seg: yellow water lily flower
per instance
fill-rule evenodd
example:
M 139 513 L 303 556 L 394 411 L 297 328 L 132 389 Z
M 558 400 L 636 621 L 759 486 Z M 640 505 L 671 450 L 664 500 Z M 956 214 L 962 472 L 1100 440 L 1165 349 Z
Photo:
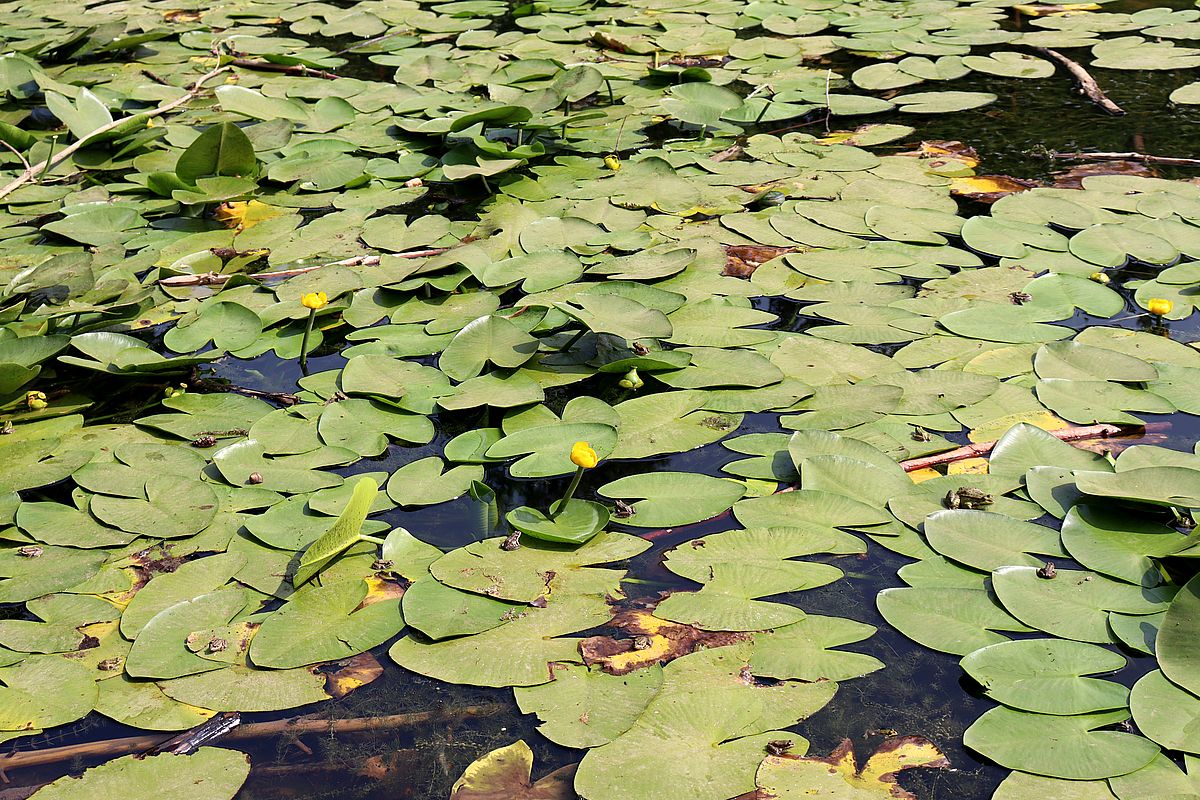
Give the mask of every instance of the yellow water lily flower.
M 1092 281 L 1105 285 L 1110 283 L 1111 279 L 1108 275 L 1102 272 L 1094 272 L 1089 276 Z
M 38 391 L 28 391 L 25 397 L 26 404 L 29 409 L 35 411 L 45 409 L 48 405 L 47 396 L 44 392 Z
M 586 441 L 578 441 L 573 446 L 571 450 L 570 459 L 575 465 L 583 469 L 590 469 L 595 467 L 598 463 L 599 459 L 596 453 Z
M 605 156 L 603 160 L 606 167 L 613 172 L 621 170 L 621 163 L 618 156 L 610 154 L 610 155 Z
M 303 294 L 301 298 L 301 303 L 304 307 L 315 311 L 324 308 L 328 303 L 328 298 L 324 291 Z
M 1170 313 L 1173 308 L 1173 303 L 1170 299 L 1156 298 L 1150 298 L 1146 305 L 1147 310 L 1150 314 L 1161 317 Z

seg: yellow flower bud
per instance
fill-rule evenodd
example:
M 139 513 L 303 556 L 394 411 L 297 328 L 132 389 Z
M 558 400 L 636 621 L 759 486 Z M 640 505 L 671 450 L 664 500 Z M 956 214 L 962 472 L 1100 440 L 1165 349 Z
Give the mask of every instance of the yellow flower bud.
M 571 450 L 570 459 L 575 465 L 584 469 L 590 469 L 595 467 L 598 463 L 599 459 L 596 453 L 586 441 L 578 441 L 573 446 Z
M 644 382 L 640 377 L 635 367 L 629 371 L 619 382 L 619 386 L 626 389 L 635 390 L 642 388 L 644 386 Z
M 1170 299 L 1156 298 L 1150 298 L 1146 305 L 1147 310 L 1150 314 L 1161 317 L 1170 313 L 1173 308 L 1173 303 Z
M 47 396 L 44 392 L 38 391 L 28 391 L 25 397 L 27 408 L 34 411 L 45 409 L 48 405 Z
M 1089 276 L 1092 281 L 1102 284 L 1106 284 L 1110 283 L 1110 279 L 1108 275 L 1102 272 L 1095 272 Z
M 313 310 L 319 310 L 325 307 L 328 303 L 328 299 L 326 293 L 322 291 L 321 292 L 307 293 L 302 295 L 301 300 L 301 304 L 306 308 Z
M 621 163 L 618 157 L 614 154 L 611 154 L 604 157 L 604 163 L 607 168 L 612 171 L 619 171 L 621 167 Z

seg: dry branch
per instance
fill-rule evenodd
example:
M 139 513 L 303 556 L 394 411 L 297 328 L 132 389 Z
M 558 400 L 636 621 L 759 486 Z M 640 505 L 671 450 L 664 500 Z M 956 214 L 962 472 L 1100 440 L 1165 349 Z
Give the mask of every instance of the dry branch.
M 273 72 L 304 77 L 314 77 L 329 80 L 335 80 L 342 76 L 329 72 L 313 69 L 303 65 L 285 65 L 264 61 L 238 58 L 229 62 L 232 66 L 260 71 Z
M 325 719 L 297 718 L 241 725 L 233 729 L 221 738 L 222 743 L 277 735 L 330 734 L 342 734 L 406 728 L 433 722 L 445 721 L 450 722 L 496 714 L 504 707 L 498 704 L 468 706 L 457 710 L 421 712 L 362 718 L 339 719 Z M 66 746 L 48 749 L 16 752 L 0 757 L 0 774 L 11 769 L 57 763 L 78 758 L 85 759 L 110 758 L 136 753 L 151 751 L 179 737 L 158 735 L 142 735 Z
M 1056 152 L 1050 154 L 1052 158 L 1064 160 L 1126 161 L 1135 161 L 1144 163 L 1180 166 L 1200 166 L 1200 159 L 1157 156 L 1135 152 Z
M 1056 61 L 1063 66 L 1072 74 L 1079 86 L 1081 92 L 1087 96 L 1093 103 L 1109 114 L 1116 116 L 1121 116 L 1125 114 L 1124 110 L 1105 95 L 1095 80 L 1082 65 L 1052 49 L 1039 47 L 1032 47 L 1035 51 Z
M 67 159 L 84 146 L 97 137 L 138 120 L 146 120 L 159 116 L 187 103 L 199 95 L 207 82 L 217 76 L 230 70 L 229 66 L 222 66 L 210 71 L 196 80 L 184 95 L 174 100 L 166 102 L 155 108 L 115 120 L 96 129 L 47 159 L 26 168 L 23 173 L 0 189 L 0 199 L 4 198 L 39 175 L 43 174 Z
M 1047 432 L 1065 442 L 1071 442 L 1115 437 L 1144 435 L 1147 429 L 1152 427 L 1157 428 L 1162 424 L 1151 426 L 1138 426 L 1107 424 L 1098 424 L 1090 426 L 1072 427 Z M 966 459 L 985 456 L 995 447 L 997 441 L 984 441 L 941 453 L 899 462 L 905 472 L 909 472 L 942 465 Z
M 377 255 L 354 257 L 335 262 L 302 268 L 255 273 L 245 276 L 256 279 L 284 278 L 304 274 L 328 267 L 339 266 L 379 266 L 381 257 Z M 236 275 L 226 275 L 209 272 L 197 275 L 184 275 L 165 278 L 157 282 L 161 285 L 171 287 L 221 285 Z M 430 248 L 430 249 L 393 254 L 396 258 L 419 258 L 435 256 L 445 252 L 451 248 Z

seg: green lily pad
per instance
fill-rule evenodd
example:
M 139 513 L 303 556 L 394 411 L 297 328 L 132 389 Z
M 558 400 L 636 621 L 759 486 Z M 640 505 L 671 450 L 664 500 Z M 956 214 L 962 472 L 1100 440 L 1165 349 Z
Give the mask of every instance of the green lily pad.
M 383 597 L 369 603 L 368 585 L 361 580 L 345 580 L 318 586 L 308 586 L 294 594 L 282 607 L 264 619 L 251 644 L 250 656 L 256 666 L 274 669 L 285 669 L 352 657 L 386 641 L 400 631 L 404 624 L 400 608 L 400 598 Z
M 730 508 L 744 493 L 739 483 L 692 473 L 658 472 L 641 475 L 628 476 L 606 484 L 598 489 L 598 493 L 611 499 L 645 498 L 631 504 L 634 510 L 633 516 L 622 519 L 623 523 L 639 527 L 670 527 L 693 523 L 716 515 Z
M 600 533 L 609 520 L 609 509 L 600 503 L 572 498 L 564 506 L 562 500 L 555 501 L 547 513 L 523 505 L 506 513 L 505 518 L 513 528 L 532 537 L 549 542 L 572 544 L 583 544 Z
M 134 797 L 162 793 L 185 793 L 194 800 L 230 800 L 237 794 L 250 771 L 249 758 L 240 751 L 205 746 L 192 755 L 176 755 L 168 753 L 147 756 L 133 755 L 125 756 L 87 770 L 79 777 L 65 776 L 33 793 L 37 800 L 67 800 L 81 795 Z
M 999 599 L 1013 616 L 1036 629 L 1064 638 L 1083 642 L 1112 643 L 1112 635 L 1107 625 L 1107 611 L 1135 614 L 1152 614 L 1166 609 L 1174 592 L 1173 588 L 1149 589 L 1111 580 L 1095 573 L 1076 570 L 1058 570 L 1056 577 L 1049 579 L 1040 578 L 1035 567 L 1007 566 L 993 572 L 993 586 Z
M 1161 671 L 1155 670 L 1140 678 L 1133 688 L 1129 700 L 1130 709 L 1139 729 L 1146 737 L 1167 749 L 1195 753 L 1200 749 L 1200 736 L 1196 732 L 1196 722 L 1200 717 L 1200 699 L 1169 681 Z
M 960 662 L 964 670 L 981 685 L 991 699 L 1018 710 L 1057 715 L 1083 714 L 1125 707 L 1129 701 L 1129 690 L 1117 683 L 1082 676 L 1120 670 L 1126 663 L 1123 656 L 1093 645 L 1057 639 L 1029 639 L 993 644 L 970 653 Z
M 1007 768 L 1070 780 L 1092 780 L 1127 774 L 1145 766 L 1158 754 L 1158 747 L 1150 741 L 1130 734 L 1097 729 L 1122 721 L 1130 716 L 1124 711 L 1066 716 L 1034 714 L 1001 707 L 988 711 L 963 734 L 965 745 Z

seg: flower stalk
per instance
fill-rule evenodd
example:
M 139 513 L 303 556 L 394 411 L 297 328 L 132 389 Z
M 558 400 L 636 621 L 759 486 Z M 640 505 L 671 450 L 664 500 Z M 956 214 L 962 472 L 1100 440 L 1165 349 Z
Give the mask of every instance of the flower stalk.
M 567 490 L 557 507 L 550 512 L 549 517 L 552 521 L 565 509 L 577 490 L 585 471 L 595 467 L 599 461 L 599 457 L 586 441 L 578 441 L 573 445 L 570 456 L 572 463 L 576 465 L 577 469 Z
M 302 372 L 307 373 L 308 347 L 317 311 L 325 307 L 328 303 L 326 292 L 320 292 L 306 293 L 301 296 L 301 305 L 309 310 L 301 343 L 299 363 Z

